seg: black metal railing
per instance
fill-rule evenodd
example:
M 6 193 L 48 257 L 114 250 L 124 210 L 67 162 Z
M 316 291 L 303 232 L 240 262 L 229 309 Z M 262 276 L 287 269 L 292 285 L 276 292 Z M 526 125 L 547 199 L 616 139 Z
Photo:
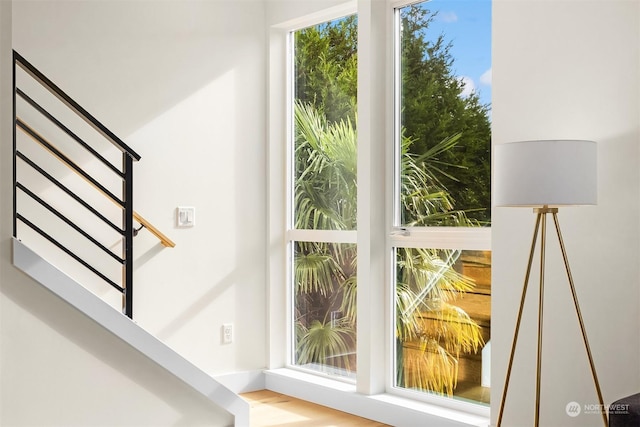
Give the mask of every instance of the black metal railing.
M 23 225 L 43 238 L 108 284 L 123 294 L 123 312 L 127 317 L 133 318 L 133 239 L 135 234 L 133 200 L 133 162 L 140 160 L 140 156 L 18 53 L 14 51 L 13 77 L 14 81 L 13 107 L 14 115 L 13 146 L 14 150 L 13 171 L 14 188 L 13 197 L 14 218 L 13 229 L 14 237 L 18 238 Z M 46 187 L 55 188 L 79 206 L 86 216 L 106 226 L 117 233 L 122 245 L 121 254 L 114 252 L 110 247 L 68 215 L 62 212 L 60 196 L 55 200 L 49 200 L 30 185 L 36 178 L 46 183 Z M 122 276 L 119 282 L 106 274 L 55 236 L 56 233 L 65 237 L 68 233 L 75 233 L 107 255 L 110 260 L 120 265 Z M 88 153 L 90 159 L 97 159 L 113 177 L 107 179 L 113 188 L 113 181 L 122 182 L 119 196 L 98 178 L 74 161 L 71 155 L 55 145 L 46 132 L 57 128 L 71 143 L 71 152 Z M 121 152 L 121 163 L 118 167 L 104 156 L 90 143 L 73 131 L 59 117 L 70 112 L 88 124 L 90 129 Z M 120 226 L 86 198 L 88 190 L 79 191 L 65 184 L 66 176 L 54 176 L 59 170 L 70 171 L 87 184 L 87 188 L 108 198 L 123 213 Z M 27 88 L 18 88 L 18 80 L 31 88 L 45 88 L 43 92 L 51 96 L 65 112 L 51 111 L 29 94 Z M 45 215 L 22 211 L 21 200 L 30 200 L 42 208 L 46 215 L 51 215 L 66 227 L 64 231 L 52 226 L 50 220 L 37 220 Z M 18 106 L 33 116 L 29 123 L 18 115 Z M 29 143 L 39 147 L 36 155 L 31 156 L 27 153 L 33 150 Z M 55 168 L 51 164 L 61 164 L 66 168 Z

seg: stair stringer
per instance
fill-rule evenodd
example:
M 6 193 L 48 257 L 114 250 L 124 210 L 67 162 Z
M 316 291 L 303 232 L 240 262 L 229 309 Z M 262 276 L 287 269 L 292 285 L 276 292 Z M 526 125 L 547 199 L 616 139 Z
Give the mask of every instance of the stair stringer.
M 13 265 L 109 331 L 178 378 L 218 406 L 229 412 L 234 418 L 235 426 L 249 426 L 250 405 L 238 395 L 204 372 L 125 316 L 106 303 L 51 264 L 19 240 L 13 237 Z

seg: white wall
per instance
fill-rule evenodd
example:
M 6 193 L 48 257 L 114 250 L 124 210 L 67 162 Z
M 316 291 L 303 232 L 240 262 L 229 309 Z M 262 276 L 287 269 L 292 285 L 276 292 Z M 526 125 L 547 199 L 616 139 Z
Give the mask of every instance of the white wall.
M 135 209 L 176 242 L 176 249 L 165 249 L 145 230 L 136 238 L 136 257 L 134 315 L 137 322 L 210 375 L 265 368 L 266 362 L 265 196 L 265 85 L 266 79 L 264 13 L 263 1 L 80 1 L 19 1 L 13 7 L 13 46 L 143 157 L 135 166 Z M 196 207 L 196 228 L 179 230 L 175 225 L 175 207 L 187 205 Z M 221 344 L 221 324 L 234 323 L 234 344 Z
M 291 22 L 303 22 L 302 27 L 310 25 L 309 20 L 316 16 L 320 16 L 317 22 L 322 22 L 323 19 L 331 19 L 335 18 L 335 10 L 348 10 L 344 13 L 351 13 L 355 10 L 356 4 L 355 0 L 266 0 L 266 22 L 268 26 L 291 26 Z M 328 15 L 328 17 L 323 16 Z
M 493 143 L 527 139 L 577 138 L 598 141 L 599 204 L 594 207 L 561 209 L 559 215 L 578 296 L 604 398 L 605 404 L 640 390 L 639 283 L 639 149 L 640 137 L 639 104 L 640 56 L 639 52 L 640 4 L 634 1 L 495 1 L 493 8 Z M 573 400 L 581 405 L 598 404 L 556 240 L 550 236 L 547 266 L 541 412 L 541 424 L 547 426 L 577 426 L 602 425 L 600 414 L 583 414 L 575 418 L 567 417 L 564 407 Z M 495 422 L 533 228 L 534 216 L 529 209 L 496 208 L 493 213 L 492 374 L 492 418 Z M 505 425 L 527 425 L 533 417 L 535 381 L 535 316 L 537 276 L 534 276 L 528 309 L 525 313 L 504 420 Z
M 10 243 L 11 231 L 11 156 L 12 127 L 11 92 L 12 2 L 0 1 L 0 97 L 3 101 L 0 105 L 0 175 L 0 326 L 1 345 L 0 424 L 16 426 L 21 425 L 129 425 L 133 426 L 184 425 L 229 425 L 232 421 L 228 413 L 219 410 L 203 397 L 96 324 L 26 277 L 11 265 Z

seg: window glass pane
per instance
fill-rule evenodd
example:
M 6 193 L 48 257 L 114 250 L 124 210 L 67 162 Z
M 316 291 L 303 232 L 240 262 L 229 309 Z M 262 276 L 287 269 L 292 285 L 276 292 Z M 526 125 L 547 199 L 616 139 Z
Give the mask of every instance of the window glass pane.
M 490 334 L 491 252 L 485 251 L 396 248 L 396 285 L 395 290 L 396 312 L 396 387 L 435 393 L 485 404 L 489 403 Z
M 357 158 L 356 153 L 357 140 L 356 125 L 357 57 L 357 21 L 355 16 L 349 16 L 294 32 L 294 130 L 294 154 L 293 224 L 296 229 L 332 230 L 354 230 L 356 226 Z
M 333 375 L 355 378 L 356 362 L 356 244 L 348 244 L 313 242 L 294 242 L 294 262 L 293 269 L 294 291 L 294 353 L 293 360 L 294 364 Z
M 292 229 L 297 230 L 318 230 L 325 242 L 309 241 L 292 241 L 293 259 L 292 270 L 293 320 L 294 329 L 291 333 L 293 345 L 292 364 L 332 375 L 355 379 L 356 359 L 356 244 L 327 243 L 326 231 L 352 231 L 356 229 L 357 161 L 356 106 L 357 76 L 357 21 L 355 15 L 319 24 L 293 33 L 294 56 L 293 89 L 292 199 Z
M 490 151 L 491 131 L 490 126 L 491 76 L 491 2 L 487 0 L 462 1 L 432 0 L 411 5 L 398 9 L 399 38 L 398 55 L 400 80 L 397 106 L 399 113 L 397 160 L 399 173 L 396 199 L 397 211 L 396 225 L 409 226 L 465 226 L 489 223 L 491 217 L 490 204 Z

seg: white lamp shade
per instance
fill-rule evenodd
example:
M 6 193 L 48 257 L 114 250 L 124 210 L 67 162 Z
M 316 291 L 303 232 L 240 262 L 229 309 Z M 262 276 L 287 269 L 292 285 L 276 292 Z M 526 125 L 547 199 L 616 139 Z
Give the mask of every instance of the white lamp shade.
M 544 206 L 593 205 L 597 203 L 597 147 L 595 142 L 580 140 L 543 140 L 539 141 L 526 141 L 497 144 L 494 150 L 494 206 Z

